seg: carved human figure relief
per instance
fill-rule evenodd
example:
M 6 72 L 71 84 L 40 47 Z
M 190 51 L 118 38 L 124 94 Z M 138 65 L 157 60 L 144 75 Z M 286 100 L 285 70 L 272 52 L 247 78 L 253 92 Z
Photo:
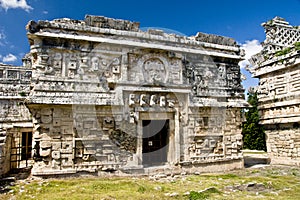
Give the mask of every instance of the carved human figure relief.
M 130 94 L 129 97 L 129 106 L 136 104 L 135 103 L 135 94 Z
M 157 101 L 157 99 L 156 95 L 151 95 L 150 100 L 150 106 L 156 105 Z
M 166 71 L 165 67 L 163 63 L 160 59 L 156 58 L 152 58 L 145 61 L 143 66 L 144 78 L 146 82 L 151 82 L 149 83 L 158 82 L 165 82 L 166 76 Z
M 146 100 L 147 96 L 146 98 L 146 94 L 142 94 L 140 97 L 140 106 L 142 106 L 147 105 Z
M 166 99 L 165 96 L 161 96 L 160 99 L 160 107 L 165 107 L 166 103 Z
M 92 67 L 93 72 L 94 71 L 98 71 L 99 69 L 99 62 L 100 62 L 98 57 L 94 57 L 91 59 Z

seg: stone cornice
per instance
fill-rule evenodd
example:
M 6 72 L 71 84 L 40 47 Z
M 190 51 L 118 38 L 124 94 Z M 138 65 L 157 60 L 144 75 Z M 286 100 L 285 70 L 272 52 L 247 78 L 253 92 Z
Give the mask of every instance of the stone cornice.
M 61 38 L 75 40 L 86 41 L 100 43 L 104 43 L 116 45 L 132 46 L 140 48 L 148 48 L 166 50 L 171 51 L 188 53 L 201 54 L 212 56 L 230 58 L 240 60 L 244 59 L 239 53 L 240 48 L 236 47 L 223 46 L 216 44 L 211 44 L 207 43 L 203 45 L 199 42 L 191 40 L 185 40 L 185 42 L 179 43 L 173 42 L 167 44 L 157 43 L 153 43 L 152 38 L 144 38 L 145 40 L 144 42 L 131 40 L 131 37 L 125 38 L 111 38 L 104 36 L 77 35 L 69 33 L 40 32 L 36 32 L 34 35 L 29 33 L 28 36 L 30 38 L 34 38 L 34 36 L 42 37 Z M 226 51 L 226 53 L 211 50 L 207 50 L 206 48 L 213 48 Z M 109 31 L 119 31 L 117 30 L 106 30 Z M 228 54 L 227 51 L 233 52 Z M 139 34 L 137 33 L 134 32 L 134 34 Z M 165 42 L 167 40 L 162 40 Z

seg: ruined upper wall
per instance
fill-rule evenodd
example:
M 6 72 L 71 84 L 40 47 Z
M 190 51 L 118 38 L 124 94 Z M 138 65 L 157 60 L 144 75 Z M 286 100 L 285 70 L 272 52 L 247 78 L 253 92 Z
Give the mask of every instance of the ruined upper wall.
M 251 70 L 255 76 L 259 76 L 273 71 L 279 70 L 283 68 L 287 65 L 291 65 L 298 61 L 294 60 L 299 57 L 300 43 L 300 26 L 292 26 L 284 19 L 279 17 L 275 17 L 275 18 L 264 23 L 261 23 L 265 30 L 266 36 L 266 40 L 262 43 L 263 49 L 261 52 L 251 57 L 250 62 L 254 66 Z M 282 60 L 285 60 L 284 67 L 282 61 Z M 273 67 L 267 67 L 271 65 Z
M 133 22 L 126 20 L 114 19 L 101 16 L 95 16 L 87 15 L 84 21 L 86 25 L 94 27 L 105 28 L 110 28 L 118 30 L 135 31 L 139 31 L 139 26 L 140 26 L 139 22 Z
M 161 30 L 156 30 L 150 29 L 146 32 L 143 32 L 139 27 L 139 22 L 132 22 L 125 20 L 114 19 L 101 16 L 95 16 L 87 15 L 84 20 L 74 20 L 66 18 L 60 19 L 56 19 L 52 21 L 30 21 L 26 27 L 29 33 L 40 35 L 47 32 L 50 33 L 73 34 L 74 38 L 83 33 L 87 34 L 89 37 L 93 36 L 102 35 L 111 36 L 108 38 L 115 38 L 117 35 L 122 37 L 129 42 L 136 42 L 137 38 L 145 40 L 151 40 L 151 43 L 162 44 L 167 42 L 170 46 L 178 46 L 179 43 L 183 47 L 197 49 L 205 48 L 206 54 L 214 56 L 219 56 L 242 59 L 243 53 L 241 54 L 241 50 L 235 41 L 231 38 L 209 34 L 199 33 L 195 36 L 188 37 L 165 33 Z M 187 51 L 186 49 L 173 48 L 174 50 Z M 81 37 L 82 40 L 92 40 L 94 39 Z M 94 38 L 95 41 L 102 42 L 101 41 Z M 53 34 L 47 34 L 47 36 L 51 36 Z M 129 45 L 131 44 L 125 43 Z

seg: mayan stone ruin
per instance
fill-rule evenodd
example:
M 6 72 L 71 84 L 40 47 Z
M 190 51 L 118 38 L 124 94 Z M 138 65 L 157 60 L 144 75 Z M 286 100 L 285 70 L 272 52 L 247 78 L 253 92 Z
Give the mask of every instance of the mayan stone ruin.
M 32 73 L 30 68 L 20 67 L 16 67 L 0 64 L 0 176 L 7 173 L 12 169 L 20 167 L 20 163 L 16 160 L 21 160 L 21 157 L 25 158 L 26 157 L 31 158 L 30 152 L 26 155 L 26 150 L 21 151 L 22 147 L 19 146 L 22 142 L 22 133 L 24 138 L 28 137 L 28 142 L 31 142 L 32 134 L 32 129 L 33 127 L 31 114 L 25 104 L 26 95 L 28 97 L 30 90 L 30 82 Z M 29 149 L 32 145 L 28 143 Z
M 254 67 L 250 69 L 255 77 L 259 78 L 259 82 L 258 93 L 261 122 L 264 125 L 267 138 L 267 150 L 273 164 L 279 164 L 300 165 L 300 100 L 300 27 L 293 27 L 286 21 L 278 16 L 273 19 L 261 25 L 265 28 L 266 39 L 263 43 L 263 50 L 259 53 L 251 58 L 251 62 Z
M 89 172 L 97 174 L 118 171 L 124 173 L 146 172 L 148 168 L 163 166 L 169 168 L 184 168 L 191 171 L 221 171 L 239 168 L 243 168 L 241 125 L 243 118 L 241 110 L 247 105 L 244 99 L 244 90 L 241 84 L 241 74 L 238 64 L 243 58 L 243 52 L 234 40 L 230 38 L 202 33 L 189 37 L 166 33 L 160 30 L 150 29 L 146 31 L 141 31 L 139 23 L 96 16 L 87 15 L 84 20 L 59 19 L 51 21 L 30 21 L 27 26 L 30 51 L 23 59 L 23 67 L 0 66 L 0 89 L 1 123 L 0 130 L 1 174 L 6 173 L 11 169 L 32 164 L 32 175 L 43 175 L 74 174 L 80 172 Z

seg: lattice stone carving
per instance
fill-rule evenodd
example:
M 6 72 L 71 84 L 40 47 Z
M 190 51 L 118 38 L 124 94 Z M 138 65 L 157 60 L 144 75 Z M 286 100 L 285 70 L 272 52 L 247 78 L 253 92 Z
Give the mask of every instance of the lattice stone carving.
M 295 42 L 300 41 L 300 29 L 297 28 L 299 27 L 293 27 L 287 22 L 282 18 L 276 17 L 274 19 L 262 24 L 266 31 L 266 39 L 264 42 L 266 48 L 265 49 L 266 51 L 267 49 L 268 53 L 274 53 L 277 51 L 281 50 L 286 47 L 291 47 L 293 46 Z
M 262 24 L 265 30 L 266 34 L 266 38 L 264 42 L 262 43 L 263 49 L 261 52 L 251 57 L 250 61 L 252 65 L 259 65 L 263 62 L 268 59 L 274 55 L 278 52 L 283 50 L 287 48 L 293 48 L 295 43 L 300 41 L 300 27 L 298 26 L 293 27 L 284 19 L 279 17 L 275 17 L 275 18 L 269 21 Z

